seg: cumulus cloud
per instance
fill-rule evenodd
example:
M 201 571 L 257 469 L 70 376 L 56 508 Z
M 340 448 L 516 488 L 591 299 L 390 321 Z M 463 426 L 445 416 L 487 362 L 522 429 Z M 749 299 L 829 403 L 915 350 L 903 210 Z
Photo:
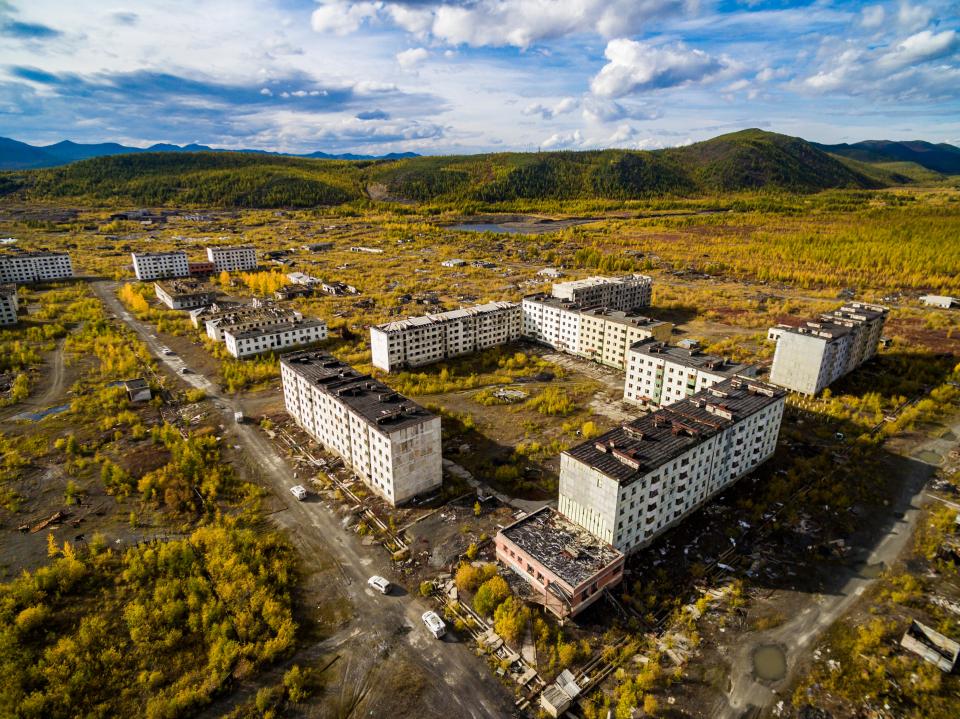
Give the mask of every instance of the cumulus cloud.
M 313 12 L 314 30 L 342 34 L 354 32 L 364 23 L 376 19 L 393 24 L 419 37 L 431 36 L 447 44 L 459 45 L 527 48 L 540 41 L 581 33 L 593 33 L 609 38 L 627 35 L 641 31 L 650 21 L 675 15 L 697 5 L 696 0 L 478 0 L 460 5 L 440 2 L 354 2 L 350 0 L 330 0 Z
M 714 57 L 698 49 L 692 49 L 679 42 L 668 45 L 657 45 L 626 39 L 618 39 L 608 42 L 604 55 L 609 61 L 591 81 L 591 91 L 599 97 L 618 98 L 635 92 L 681 86 L 710 79 L 730 67 L 730 62 L 723 58 Z
M 584 138 L 580 130 L 576 130 L 568 133 L 555 133 L 546 138 L 541 144 L 542 149 L 551 149 L 556 150 L 582 146 L 584 143 Z
M 865 6 L 861 12 L 860 24 L 865 28 L 870 29 L 876 29 L 883 25 L 886 15 L 885 8 L 881 5 Z
M 551 105 L 546 105 L 539 103 L 535 103 L 528 105 L 522 110 L 522 114 L 526 116 L 531 116 L 538 115 L 546 120 L 552 119 L 556 116 L 566 114 L 576 109 L 578 105 L 578 101 L 572 97 L 567 97 Z
M 913 31 L 927 26 L 933 17 L 933 12 L 931 8 L 920 5 L 912 5 L 904 0 L 900 3 L 897 15 L 897 22 L 901 29 L 907 31 Z
M 401 68 L 406 71 L 412 70 L 417 66 L 423 62 L 429 57 L 429 52 L 424 48 L 421 47 L 417 48 L 413 48 L 400 52 L 395 56 Z
M 889 46 L 862 46 L 855 43 L 843 43 L 821 53 L 820 69 L 801 80 L 796 86 L 808 92 L 874 96 L 878 98 L 927 100 L 938 97 L 957 97 L 960 90 L 955 84 L 960 73 L 955 56 L 960 46 L 960 38 L 954 29 L 936 33 L 923 29 Z

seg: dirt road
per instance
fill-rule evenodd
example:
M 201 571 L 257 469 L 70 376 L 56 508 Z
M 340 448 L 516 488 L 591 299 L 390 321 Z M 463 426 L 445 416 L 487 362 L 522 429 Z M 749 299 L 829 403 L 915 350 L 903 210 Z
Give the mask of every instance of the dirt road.
M 772 705 L 783 698 L 774 691 L 788 687 L 799 660 L 806 655 L 824 631 L 851 609 L 877 577 L 848 569 L 850 576 L 840 590 L 832 594 L 812 596 L 807 607 L 789 621 L 773 629 L 744 636 L 740 647 L 732 658 L 731 682 L 725 706 L 719 707 L 716 715 L 725 719 L 736 719 Z M 958 442 L 941 437 L 931 439 L 912 449 L 910 454 L 914 461 L 908 465 L 907 473 L 903 476 L 900 494 L 887 510 L 891 517 L 899 517 L 866 557 L 864 565 L 889 567 L 895 564 L 909 541 L 926 499 L 923 489 L 934 468 L 915 459 L 928 451 L 943 458 Z M 752 657 L 757 648 L 766 645 L 780 646 L 786 657 L 787 675 L 776 683 L 763 683 L 755 679 Z M 960 422 L 955 422 L 951 428 L 955 437 L 960 431 Z
M 104 304 L 135 331 L 159 360 L 191 386 L 204 390 L 223 412 L 224 422 L 258 468 L 265 485 L 285 508 L 270 515 L 270 519 L 288 534 L 306 564 L 322 559 L 335 562 L 339 570 L 339 587 L 352 605 L 354 618 L 338 635 L 350 634 L 368 643 L 371 657 L 381 653 L 399 654 L 404 664 L 417 666 L 425 676 L 424 702 L 433 710 L 410 715 L 420 717 L 432 715 L 482 718 L 511 716 L 514 698 L 494 679 L 486 666 L 452 635 L 439 642 L 428 634 L 420 618 L 428 606 L 408 595 L 383 596 L 368 587 L 365 581 L 373 574 L 389 575 L 389 560 L 380 546 L 364 546 L 356 534 L 344 532 L 333 514 L 318 501 L 298 502 L 288 490 L 295 482 L 287 462 L 255 426 L 233 423 L 233 412 L 244 410 L 242 398 L 220 396 L 216 384 L 200 373 L 179 374 L 184 362 L 179 357 L 162 354 L 163 344 L 148 325 L 138 321 L 124 309 L 115 295 L 116 283 L 98 282 L 91 285 Z

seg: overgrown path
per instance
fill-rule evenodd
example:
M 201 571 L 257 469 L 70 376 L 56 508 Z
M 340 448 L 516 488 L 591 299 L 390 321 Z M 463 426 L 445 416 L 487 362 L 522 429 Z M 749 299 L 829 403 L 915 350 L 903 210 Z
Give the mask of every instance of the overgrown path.
M 64 396 L 64 388 L 66 373 L 63 347 L 65 339 L 61 338 L 57 340 L 55 349 L 48 353 L 47 362 L 44 366 L 44 370 L 49 366 L 49 375 L 44 371 L 41 381 L 44 387 L 41 392 L 7 408 L 0 410 L 0 419 L 6 420 L 28 408 L 44 409 L 62 400 Z
M 426 678 L 424 700 L 432 711 L 418 712 L 415 716 L 448 716 L 482 718 L 511 716 L 514 698 L 494 678 L 486 665 L 452 637 L 442 641 L 434 640 L 423 627 L 420 616 L 427 607 L 408 595 L 384 597 L 367 586 L 366 579 L 373 574 L 389 575 L 389 559 L 379 545 L 365 546 L 357 535 L 345 532 L 333 512 L 318 501 L 298 502 L 289 491 L 294 482 L 289 466 L 271 442 L 254 425 L 233 423 L 233 412 L 244 410 L 242 397 L 221 396 L 216 385 L 200 373 L 177 374 L 194 388 L 203 389 L 222 411 L 224 421 L 260 472 L 261 480 L 283 508 L 270 514 L 271 521 L 285 531 L 298 550 L 305 565 L 322 570 L 332 562 L 337 566 L 337 589 L 349 599 L 354 617 L 337 636 L 359 629 L 354 637 L 366 647 L 370 673 L 388 655 L 399 655 L 400 663 L 416 666 Z M 135 319 L 116 298 L 116 282 L 96 282 L 91 286 L 108 308 L 136 332 L 154 355 L 175 374 L 185 365 L 179 357 L 163 355 L 161 343 L 150 326 Z M 372 687 L 368 702 L 382 701 L 384 713 L 391 705 L 392 698 L 382 685 Z

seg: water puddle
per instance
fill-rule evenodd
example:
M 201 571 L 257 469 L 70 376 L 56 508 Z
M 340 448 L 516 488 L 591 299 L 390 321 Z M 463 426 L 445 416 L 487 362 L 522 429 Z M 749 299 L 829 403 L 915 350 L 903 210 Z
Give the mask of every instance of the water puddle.
M 861 577 L 867 579 L 875 579 L 879 577 L 885 569 L 885 562 L 878 562 L 873 564 L 869 564 L 866 562 L 861 562 L 853 566 L 854 571 Z
M 764 645 L 757 648 L 752 655 L 754 673 L 759 679 L 769 681 L 778 681 L 784 678 L 786 671 L 786 656 L 782 648 L 776 645 Z
M 947 430 L 942 436 L 941 434 L 941 439 L 952 442 L 956 441 L 957 437 L 956 433 L 951 430 Z
M 15 415 L 12 419 L 16 421 L 23 421 L 38 422 L 48 416 L 58 414 L 68 410 L 71 406 L 67 404 L 65 405 L 58 406 L 35 412 L 25 412 Z
M 914 458 L 922 462 L 933 465 L 939 465 L 942 461 L 941 455 L 931 450 L 923 450 L 913 455 Z

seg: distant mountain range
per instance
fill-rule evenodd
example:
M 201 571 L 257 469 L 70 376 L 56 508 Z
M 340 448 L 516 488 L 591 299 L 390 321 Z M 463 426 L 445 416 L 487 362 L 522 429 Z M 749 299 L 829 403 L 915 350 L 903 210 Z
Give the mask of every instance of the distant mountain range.
M 852 159 L 861 162 L 874 164 L 879 163 L 910 162 L 935 172 L 948 175 L 960 174 L 960 148 L 946 143 L 933 144 L 925 141 L 905 141 L 869 140 L 851 144 L 830 145 L 811 143 L 814 147 L 827 153 Z
M 370 200 L 453 204 L 596 200 L 620 201 L 664 197 L 701 197 L 724 193 L 753 192 L 811 193 L 831 189 L 873 189 L 915 183 L 943 183 L 954 167 L 949 161 L 960 149 L 944 144 L 879 142 L 820 147 L 802 139 L 752 128 L 681 147 L 650 151 L 604 150 L 573 152 L 500 153 L 456 156 L 395 156 L 364 162 L 298 157 L 269 153 L 211 151 L 195 146 L 99 156 L 54 167 L 0 173 L 0 193 L 24 200 L 57 200 L 108 205 L 279 208 L 312 207 Z M 77 157 L 77 144 L 61 143 L 52 147 Z M 44 160 L 30 153 L 23 159 Z M 49 148 L 26 148 L 47 153 Z
M 273 155 L 284 155 L 288 153 L 277 153 L 258 150 L 225 150 L 197 144 L 181 146 L 161 143 L 145 148 L 126 146 L 116 143 L 81 144 L 66 140 L 51 145 L 36 146 L 8 138 L 0 137 L 0 170 L 15 170 L 53 167 L 91 158 L 138 153 L 197 152 L 234 152 Z M 393 153 L 378 156 L 351 154 L 331 154 L 318 151 L 313 153 L 288 156 L 319 159 L 357 160 L 400 159 L 419 156 L 416 153 Z

